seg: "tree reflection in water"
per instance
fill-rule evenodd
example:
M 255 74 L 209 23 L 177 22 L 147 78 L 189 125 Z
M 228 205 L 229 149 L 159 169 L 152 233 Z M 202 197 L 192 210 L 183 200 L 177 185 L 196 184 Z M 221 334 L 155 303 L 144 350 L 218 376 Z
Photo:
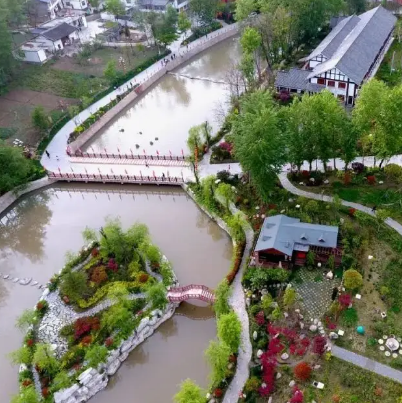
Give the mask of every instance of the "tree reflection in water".
M 45 228 L 51 219 L 52 211 L 48 208 L 48 204 L 51 194 L 49 189 L 35 194 L 31 194 L 17 203 L 0 216 L 0 251 L 7 253 L 10 250 L 17 252 L 27 257 L 33 262 L 38 262 L 42 258 L 44 250 L 44 239 L 46 232 Z
M 187 86 L 188 79 L 174 75 L 170 75 L 161 81 L 159 85 L 163 92 L 165 92 L 175 96 L 175 100 L 172 104 L 178 103 L 184 106 L 189 106 L 191 99 L 191 93 L 188 91 Z

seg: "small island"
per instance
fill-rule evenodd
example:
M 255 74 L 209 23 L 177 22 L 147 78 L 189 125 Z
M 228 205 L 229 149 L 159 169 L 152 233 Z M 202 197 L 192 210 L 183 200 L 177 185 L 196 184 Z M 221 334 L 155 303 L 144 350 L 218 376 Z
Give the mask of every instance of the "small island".
M 107 386 L 109 377 L 115 373 L 131 351 L 153 333 L 158 326 L 172 316 L 178 304 L 168 302 L 167 293 L 168 287 L 178 284 L 171 265 L 157 247 L 152 244 L 147 226 L 137 223 L 124 232 L 119 221 L 109 219 L 99 232 L 86 228 L 82 234 L 87 245 L 77 255 L 68 252 L 65 265 L 58 275 L 51 278 L 39 301 L 33 310 L 27 310 L 18 318 L 17 326 L 26 333 L 23 346 L 11 355 L 12 362 L 21 364 L 19 372 L 20 394 L 13 398 L 12 403 L 33 403 L 37 402 L 76 403 L 84 402 Z

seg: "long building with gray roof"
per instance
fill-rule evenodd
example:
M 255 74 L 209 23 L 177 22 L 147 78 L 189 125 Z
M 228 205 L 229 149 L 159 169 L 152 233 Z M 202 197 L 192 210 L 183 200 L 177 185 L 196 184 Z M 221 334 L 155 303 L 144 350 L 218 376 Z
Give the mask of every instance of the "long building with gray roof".
M 358 16 L 354 15 L 341 19 L 327 36 L 310 55 L 301 60 L 305 63 L 303 69 L 292 69 L 287 72 L 279 71 L 275 83 L 277 90 L 298 93 L 312 93 L 327 89 L 340 99 L 345 105 L 353 105 L 359 88 L 365 81 L 374 76 L 393 40 L 392 35 L 396 21 L 396 17 L 382 6 L 378 6 Z

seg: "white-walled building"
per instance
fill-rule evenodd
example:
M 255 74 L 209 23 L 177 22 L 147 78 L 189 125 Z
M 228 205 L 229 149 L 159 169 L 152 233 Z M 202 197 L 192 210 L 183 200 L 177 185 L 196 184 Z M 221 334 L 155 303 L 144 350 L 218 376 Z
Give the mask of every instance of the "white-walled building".
M 301 60 L 306 63 L 302 69 L 293 68 L 288 71 L 279 71 L 275 81 L 275 86 L 278 91 L 286 91 L 295 93 L 316 92 L 327 89 L 346 105 L 353 105 L 359 89 L 364 82 L 374 76 L 393 40 L 392 33 L 397 19 L 381 5 L 358 16 L 352 15 L 340 21 L 329 34 L 308 57 Z
M 46 48 L 41 45 L 41 44 L 34 41 L 29 41 L 20 46 L 18 53 L 15 53 L 15 57 L 20 60 L 30 63 L 43 64 L 48 60 L 48 56 Z

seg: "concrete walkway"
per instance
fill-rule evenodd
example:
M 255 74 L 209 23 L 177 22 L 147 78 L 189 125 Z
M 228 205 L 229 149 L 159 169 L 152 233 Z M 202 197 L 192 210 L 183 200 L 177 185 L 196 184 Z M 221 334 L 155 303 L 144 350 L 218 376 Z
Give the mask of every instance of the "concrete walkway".
M 336 346 L 332 346 L 332 355 L 340 359 L 367 370 L 373 372 L 377 374 L 391 379 L 399 383 L 402 383 L 402 372 L 368 358 L 342 348 Z

